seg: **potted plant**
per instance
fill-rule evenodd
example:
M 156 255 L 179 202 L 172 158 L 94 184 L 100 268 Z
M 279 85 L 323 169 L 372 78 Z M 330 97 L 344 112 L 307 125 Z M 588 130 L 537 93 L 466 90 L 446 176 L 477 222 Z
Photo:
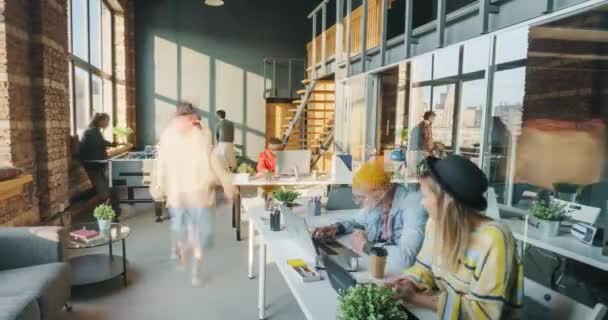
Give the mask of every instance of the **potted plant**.
M 559 235 L 559 231 L 561 222 L 569 217 L 565 210 L 565 206 L 560 204 L 551 198 L 547 192 L 541 192 L 538 197 L 534 201 L 530 211 L 532 215 L 531 223 L 540 230 L 540 231 L 543 236 L 550 237 Z
M 132 129 L 128 127 L 115 127 L 113 130 L 113 134 L 115 135 L 118 144 L 126 144 L 130 135 L 134 132 L 133 131 Z
M 274 192 L 273 193 L 273 197 L 275 200 L 288 207 L 293 207 L 294 202 L 297 198 L 301 196 L 301 194 L 293 189 L 284 187 L 279 190 Z
M 95 208 L 94 212 L 94 216 L 97 220 L 99 226 L 99 230 L 102 231 L 109 230 L 111 225 L 112 219 L 117 215 L 111 206 L 103 204 Z
M 366 320 L 371 319 L 398 320 L 408 319 L 408 315 L 401 307 L 399 302 L 390 289 L 381 287 L 375 284 L 369 285 L 361 285 L 351 288 L 344 295 L 339 298 L 338 310 L 338 319 L 343 320 Z
M 247 163 L 243 162 L 237 167 L 236 172 L 237 176 L 236 179 L 240 181 L 248 181 L 250 176 L 256 174 L 256 172 L 255 168 L 251 165 Z

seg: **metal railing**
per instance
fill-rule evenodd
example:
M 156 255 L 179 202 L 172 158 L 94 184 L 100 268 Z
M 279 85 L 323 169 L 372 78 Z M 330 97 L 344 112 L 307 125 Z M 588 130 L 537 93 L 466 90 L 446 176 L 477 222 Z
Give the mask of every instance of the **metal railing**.
M 389 39 L 387 39 L 387 12 L 391 0 L 381 0 L 379 50 L 375 48 L 368 48 L 367 42 L 368 16 L 368 4 L 371 0 L 362 0 L 363 7 L 360 37 L 361 47 L 360 55 L 351 56 L 352 46 L 351 34 L 353 33 L 352 18 L 352 0 L 324 0 L 307 16 L 312 23 L 312 48 L 307 69 L 310 73 L 310 78 L 315 79 L 325 76 L 327 72 L 327 66 L 332 60 L 327 58 L 327 31 L 333 27 L 327 25 L 327 8 L 330 1 L 336 1 L 335 60 L 335 65 L 340 68 L 345 68 L 347 77 L 353 75 L 351 66 L 354 60 L 361 60 L 360 73 L 368 71 L 368 58 L 378 52 L 380 56 L 380 67 L 386 66 L 387 60 L 387 46 Z M 404 35 L 397 41 L 403 41 L 403 59 L 412 58 L 412 46 L 418 44 L 418 37 L 420 33 L 430 28 L 437 33 L 437 47 L 442 49 L 446 44 L 446 25 L 465 15 L 478 15 L 479 34 L 485 34 L 490 32 L 490 16 L 499 13 L 500 6 L 510 0 L 480 0 L 455 11 L 447 13 L 446 4 L 449 0 L 438 0 L 437 13 L 437 19 L 415 29 L 414 31 L 412 23 L 414 14 L 413 9 L 413 0 L 405 0 L 403 16 L 405 22 Z M 545 15 L 554 12 L 556 6 L 554 0 L 543 0 L 546 4 Z M 321 53 L 317 52 L 317 39 L 320 35 Z M 321 19 L 321 30 L 317 30 L 318 24 L 318 19 Z M 322 57 L 317 61 L 319 53 Z
M 264 98 L 293 98 L 297 97 L 296 91 L 298 90 L 300 81 L 306 78 L 306 66 L 305 59 L 299 58 L 263 58 L 263 65 L 264 87 Z

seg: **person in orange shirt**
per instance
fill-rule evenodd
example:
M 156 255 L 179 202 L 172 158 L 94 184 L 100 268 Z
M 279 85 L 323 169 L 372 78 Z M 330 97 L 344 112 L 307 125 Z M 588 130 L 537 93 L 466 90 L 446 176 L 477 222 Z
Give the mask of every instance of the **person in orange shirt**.
M 257 167 L 257 171 L 259 175 L 267 173 L 267 172 L 274 173 L 276 172 L 276 151 L 279 151 L 281 147 L 281 142 L 277 137 L 269 139 L 268 147 L 264 151 L 259 154 L 259 158 Z
M 276 173 L 276 151 L 280 150 L 282 142 L 277 138 L 271 138 L 268 143 L 268 147 L 262 152 L 259 155 L 258 163 L 257 168 L 258 176 L 262 176 L 268 173 Z M 264 198 L 268 197 L 276 188 L 273 186 L 262 186 L 258 191 L 258 195 Z

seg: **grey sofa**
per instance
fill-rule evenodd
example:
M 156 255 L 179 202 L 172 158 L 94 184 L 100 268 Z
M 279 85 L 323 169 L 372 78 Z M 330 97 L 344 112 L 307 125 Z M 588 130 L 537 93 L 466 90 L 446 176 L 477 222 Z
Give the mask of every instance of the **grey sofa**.
M 18 228 L 0 228 L 0 320 L 13 320 L 56 319 L 69 298 L 70 292 L 70 280 L 69 265 L 64 262 L 63 229 L 56 227 L 22 227 Z

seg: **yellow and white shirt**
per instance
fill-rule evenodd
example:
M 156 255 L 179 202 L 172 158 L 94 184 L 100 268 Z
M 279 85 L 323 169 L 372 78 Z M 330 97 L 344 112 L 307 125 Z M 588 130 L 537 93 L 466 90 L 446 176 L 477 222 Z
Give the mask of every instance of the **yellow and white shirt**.
M 515 241 L 509 227 L 493 221 L 484 224 L 475 229 L 464 255 L 460 260 L 456 270 L 449 271 L 438 262 L 439 258 L 433 252 L 433 240 L 435 233 L 434 222 L 429 218 L 422 248 L 417 257 L 415 264 L 405 272 L 408 277 L 414 281 L 419 290 L 429 294 L 439 293 L 438 312 L 439 319 L 445 320 L 484 319 L 517 319 L 522 312 L 523 302 L 523 267 L 516 253 Z

